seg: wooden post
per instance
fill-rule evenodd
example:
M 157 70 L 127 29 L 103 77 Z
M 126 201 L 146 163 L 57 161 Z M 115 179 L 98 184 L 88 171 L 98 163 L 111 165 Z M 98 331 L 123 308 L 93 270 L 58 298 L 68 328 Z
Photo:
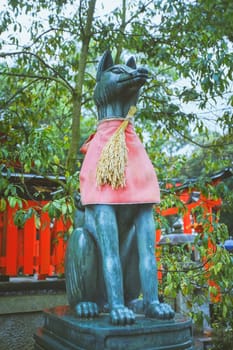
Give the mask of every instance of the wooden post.
M 18 272 L 17 260 L 18 246 L 18 229 L 16 225 L 14 223 L 14 216 L 16 212 L 17 208 L 16 207 L 12 208 L 8 205 L 7 206 L 7 216 L 8 218 L 6 230 L 6 275 L 12 276 L 16 276 Z
M 184 233 L 187 234 L 191 234 L 192 232 L 192 226 L 190 212 L 188 209 L 183 216 L 183 223 Z
M 55 253 L 55 268 L 57 273 L 63 273 L 64 271 L 64 241 L 63 239 L 65 230 L 65 226 L 62 218 L 57 219 L 55 225 L 56 234 Z
M 33 270 L 34 246 L 36 238 L 36 227 L 34 214 L 32 217 L 27 220 L 24 226 L 24 274 L 33 274 L 34 272 Z
M 40 238 L 39 261 L 40 266 L 39 269 L 39 279 L 44 279 L 47 274 L 48 274 L 50 263 L 50 254 L 51 244 L 50 223 L 50 219 L 48 213 L 41 212 L 41 226 L 39 234 L 40 234 Z

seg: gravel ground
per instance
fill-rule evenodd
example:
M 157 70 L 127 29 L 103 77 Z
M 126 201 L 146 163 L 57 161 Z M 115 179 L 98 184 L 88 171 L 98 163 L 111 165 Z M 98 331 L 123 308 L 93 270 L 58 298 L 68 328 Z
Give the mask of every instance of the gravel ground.
M 43 326 L 43 317 L 41 312 L 34 312 L 36 313 L 24 314 L 2 315 L 0 317 L 0 350 L 33 350 L 34 344 L 33 334 L 34 334 L 37 328 Z

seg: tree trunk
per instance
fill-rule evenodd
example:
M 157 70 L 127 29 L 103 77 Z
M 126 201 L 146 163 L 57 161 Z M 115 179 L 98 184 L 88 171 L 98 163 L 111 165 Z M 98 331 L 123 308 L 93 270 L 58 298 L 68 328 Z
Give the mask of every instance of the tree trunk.
M 83 30 L 81 51 L 77 78 L 76 83 L 75 91 L 73 94 L 73 105 L 71 138 L 71 142 L 69 151 L 67 159 L 67 169 L 70 174 L 73 174 L 77 169 L 77 156 L 78 148 L 80 137 L 80 121 L 82 101 L 82 95 L 84 79 L 87 60 L 88 54 L 89 45 L 92 33 L 92 25 L 94 13 L 95 8 L 96 0 L 90 0 L 88 3 L 89 5 L 87 13 L 86 23 Z
M 119 32 L 119 36 L 118 41 L 116 47 L 116 49 L 115 64 L 119 64 L 120 62 L 120 57 L 122 52 L 123 44 L 123 36 L 125 31 L 126 25 L 126 0 L 122 0 L 122 12 L 121 23 Z

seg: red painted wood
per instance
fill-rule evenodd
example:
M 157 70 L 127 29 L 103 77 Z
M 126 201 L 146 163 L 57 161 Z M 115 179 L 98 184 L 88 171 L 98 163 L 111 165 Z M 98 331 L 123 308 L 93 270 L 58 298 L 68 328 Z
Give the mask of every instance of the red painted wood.
M 64 269 L 64 240 L 63 240 L 65 229 L 66 229 L 63 221 L 61 217 L 60 219 L 56 220 L 55 226 L 56 234 L 55 253 L 55 261 L 56 269 L 57 273 L 63 273 Z
M 190 211 L 188 211 L 184 214 L 183 219 L 183 227 L 184 233 L 189 234 L 193 233 L 192 232 L 192 228 L 191 215 Z
M 5 274 L 4 271 L 5 273 L 6 261 L 6 257 L 1 256 L 0 259 L 0 273 L 5 275 Z
M 6 212 L 0 212 L 0 274 L 5 274 L 5 245 L 6 247 L 5 240 L 6 233 L 5 230 L 5 222 L 4 217 L 6 216 Z
M 155 253 L 155 257 L 157 262 L 157 276 L 159 281 L 162 281 L 162 270 L 161 272 L 162 265 L 161 267 L 160 263 L 161 247 L 160 247 L 157 245 L 161 238 L 161 229 L 157 229 L 155 233 L 156 241 Z
M 173 207 L 171 208 L 165 209 L 160 212 L 161 215 L 163 216 L 176 215 L 178 213 L 179 209 L 177 207 Z
M 40 245 L 40 252 L 39 250 L 40 257 L 39 261 L 40 265 L 39 272 L 40 275 L 47 275 L 49 270 L 50 262 L 50 256 L 51 242 L 50 223 L 50 219 L 48 213 L 41 212 L 41 227 L 39 231 L 39 235 L 40 235 L 39 239 Z
M 27 220 L 24 227 L 24 274 L 32 274 L 34 273 L 33 264 L 33 259 L 34 251 L 33 249 L 36 237 L 36 232 L 35 217 L 33 216 Z
M 18 253 L 18 229 L 16 225 L 14 223 L 14 215 L 16 212 L 17 208 L 11 208 L 8 204 L 7 208 L 7 212 L 8 220 L 6 230 L 6 265 L 7 263 L 6 270 L 6 275 L 12 276 L 16 276 L 18 273 L 17 259 Z
M 18 273 L 23 273 L 24 271 L 24 230 L 23 228 L 19 228 L 17 227 L 18 230 L 17 231 L 18 242 L 17 251 L 17 269 Z
M 2 255 L 3 245 L 3 237 L 4 221 L 4 213 L 2 212 L 0 212 L 0 256 Z

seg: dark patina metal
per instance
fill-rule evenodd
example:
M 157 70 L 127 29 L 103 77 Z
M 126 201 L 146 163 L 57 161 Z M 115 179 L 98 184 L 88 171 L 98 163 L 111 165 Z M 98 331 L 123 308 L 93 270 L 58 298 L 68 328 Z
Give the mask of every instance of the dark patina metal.
M 143 204 L 115 205 L 98 204 L 85 206 L 84 210 L 77 209 L 76 218 L 76 227 L 69 240 L 66 256 L 66 288 L 70 307 L 63 307 L 45 311 L 45 326 L 35 335 L 36 343 L 35 349 L 54 349 L 101 350 L 107 349 L 150 350 L 192 350 L 192 331 L 191 320 L 175 314 L 170 305 L 159 302 L 156 262 L 154 255 L 155 229 L 153 214 L 153 204 Z M 132 57 L 125 65 L 114 65 L 110 51 L 106 51 L 100 61 L 97 73 L 97 82 L 94 94 L 94 99 L 97 106 L 99 120 L 112 117 L 119 118 L 124 118 L 131 106 L 136 104 L 141 86 L 146 82 L 148 71 L 144 68 L 137 68 L 135 61 Z

